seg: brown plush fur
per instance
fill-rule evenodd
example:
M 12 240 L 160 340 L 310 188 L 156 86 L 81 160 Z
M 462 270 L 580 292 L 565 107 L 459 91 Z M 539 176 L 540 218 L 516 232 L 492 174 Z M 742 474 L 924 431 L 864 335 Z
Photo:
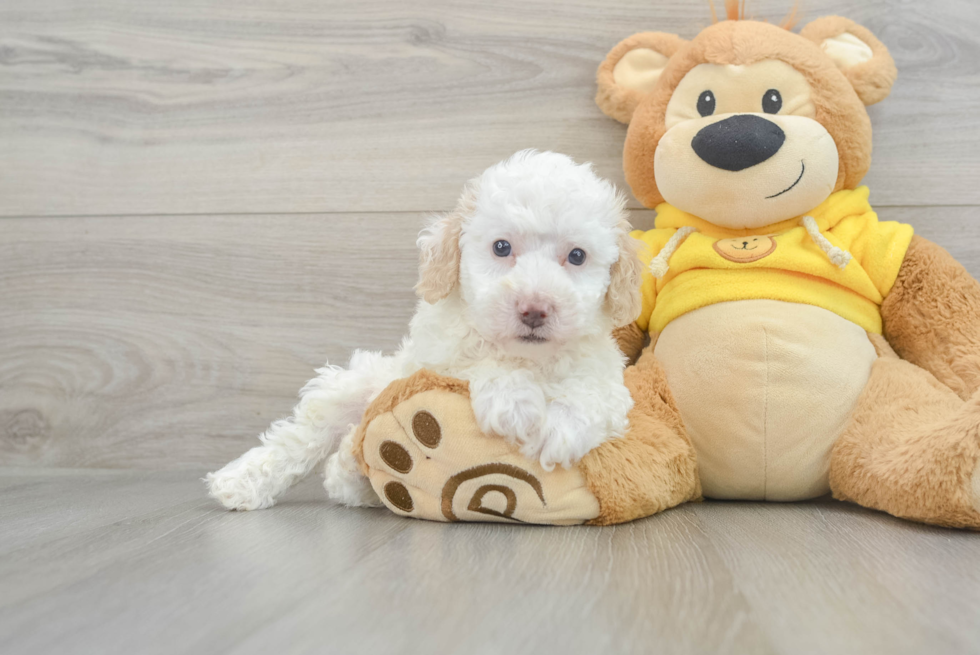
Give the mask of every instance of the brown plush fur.
M 642 351 L 647 335 L 633 321 L 629 324 L 621 327 L 614 330 L 613 335 L 621 351 L 632 365 Z
M 589 524 L 606 525 L 624 522 L 656 513 L 685 502 L 702 498 L 695 453 L 667 384 L 663 370 L 649 347 L 636 364 L 625 371 L 625 382 L 631 393 L 635 404 L 629 415 L 630 430 L 623 438 L 607 442 L 585 456 L 579 464 L 589 488 L 599 501 L 600 515 Z
M 884 335 L 902 358 L 927 370 L 966 401 L 980 389 L 980 285 L 946 250 L 916 235 L 912 241 L 903 263 L 897 280 L 882 306 Z
M 613 76 L 613 71 L 623 56 L 632 50 L 640 48 L 650 49 L 669 58 L 687 42 L 674 34 L 655 32 L 645 32 L 630 36 L 622 41 L 613 48 L 597 70 L 597 92 L 595 100 L 598 106 L 609 116 L 623 123 L 629 123 L 636 107 L 643 101 L 647 94 L 617 85 Z
M 884 45 L 867 29 L 848 19 L 836 16 L 827 16 L 813 21 L 801 30 L 800 36 L 819 44 L 825 40 L 848 32 L 857 37 L 871 48 L 873 55 L 869 61 L 854 66 L 842 71 L 852 85 L 864 105 L 872 105 L 887 97 L 897 77 L 897 71 L 893 59 Z
M 845 430 L 833 449 L 830 472 L 830 484 L 835 498 L 851 501 L 901 517 L 944 526 L 980 529 L 980 513 L 972 506 L 971 477 L 980 459 L 980 394 L 965 402 L 928 372 L 881 349 L 879 359 L 873 364 L 871 377 Z
M 871 153 L 871 126 L 867 111 L 848 79 L 814 42 L 773 25 L 752 21 L 725 21 L 709 27 L 677 51 L 665 68 L 655 89 L 645 97 L 633 113 L 624 149 L 624 172 L 634 195 L 645 205 L 652 208 L 663 201 L 655 181 L 654 156 L 658 143 L 666 131 L 665 118 L 667 105 L 680 80 L 694 67 L 703 63 L 745 65 L 768 59 L 777 59 L 787 62 L 803 74 L 811 86 L 817 119 L 834 138 L 840 157 L 838 177 L 834 190 L 856 187 L 869 168 Z

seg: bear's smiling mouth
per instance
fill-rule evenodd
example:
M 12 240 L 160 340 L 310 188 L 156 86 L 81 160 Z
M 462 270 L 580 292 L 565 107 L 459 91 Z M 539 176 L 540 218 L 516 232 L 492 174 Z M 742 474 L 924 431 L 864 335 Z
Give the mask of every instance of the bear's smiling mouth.
M 735 250 L 744 251 L 749 251 L 757 249 L 758 247 L 757 245 L 750 248 L 746 245 L 740 248 L 739 247 L 733 246 L 734 251 Z
M 769 199 L 777 197 L 789 191 L 797 185 L 802 178 L 804 174 L 805 170 L 805 164 L 803 160 L 801 160 L 801 171 L 798 177 L 794 183 L 782 191 L 770 196 L 768 196 L 764 199 Z

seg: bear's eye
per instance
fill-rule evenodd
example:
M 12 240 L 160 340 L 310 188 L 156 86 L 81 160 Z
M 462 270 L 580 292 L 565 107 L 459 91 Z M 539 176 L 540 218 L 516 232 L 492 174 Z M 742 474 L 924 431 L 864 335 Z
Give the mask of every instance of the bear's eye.
M 510 255 L 512 250 L 511 245 L 508 241 L 504 240 L 497 240 L 493 245 L 493 251 L 496 256 L 501 257 L 506 257 Z
M 580 266 L 584 263 L 586 259 L 586 255 L 585 251 L 579 248 L 574 248 L 576 249 L 571 250 L 568 256 L 567 261 L 571 264 L 576 266 Z
M 704 91 L 699 96 L 697 104 L 697 110 L 702 117 L 708 116 L 714 113 L 716 104 L 714 94 L 710 91 Z
M 765 113 L 772 114 L 776 114 L 780 111 L 782 104 L 782 100 L 781 95 L 777 89 L 770 89 L 764 93 L 762 100 L 762 106 Z

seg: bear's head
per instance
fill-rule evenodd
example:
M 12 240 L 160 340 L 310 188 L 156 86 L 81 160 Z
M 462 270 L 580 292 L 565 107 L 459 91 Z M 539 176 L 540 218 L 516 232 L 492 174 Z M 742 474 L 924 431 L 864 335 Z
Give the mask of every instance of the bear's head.
M 664 201 L 717 225 L 732 229 L 757 228 L 802 215 L 818 205 L 836 190 L 855 188 L 868 170 L 871 157 L 871 123 L 865 107 L 887 97 L 896 76 L 895 65 L 885 46 L 866 29 L 847 19 L 833 16 L 814 20 L 799 33 L 764 22 L 738 19 L 737 2 L 729 4 L 729 20 L 714 23 L 688 42 L 673 34 L 648 32 L 633 35 L 615 46 L 598 69 L 597 103 L 606 114 L 629 125 L 624 150 L 624 168 L 627 181 L 638 200 L 651 208 Z

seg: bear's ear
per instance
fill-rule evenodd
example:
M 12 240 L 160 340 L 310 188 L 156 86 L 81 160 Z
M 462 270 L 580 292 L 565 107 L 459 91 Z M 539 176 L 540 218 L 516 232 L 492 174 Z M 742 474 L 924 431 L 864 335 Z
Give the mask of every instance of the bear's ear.
M 634 111 L 645 95 L 654 88 L 670 57 L 686 42 L 674 34 L 655 32 L 637 33 L 622 41 L 611 50 L 598 69 L 596 103 L 605 114 L 623 123 L 629 123 Z
M 816 43 L 844 74 L 852 85 L 861 101 L 866 105 L 872 105 L 887 97 L 897 76 L 897 71 L 893 59 L 884 45 L 869 30 L 846 18 L 835 16 L 827 16 L 809 23 L 799 34 Z

